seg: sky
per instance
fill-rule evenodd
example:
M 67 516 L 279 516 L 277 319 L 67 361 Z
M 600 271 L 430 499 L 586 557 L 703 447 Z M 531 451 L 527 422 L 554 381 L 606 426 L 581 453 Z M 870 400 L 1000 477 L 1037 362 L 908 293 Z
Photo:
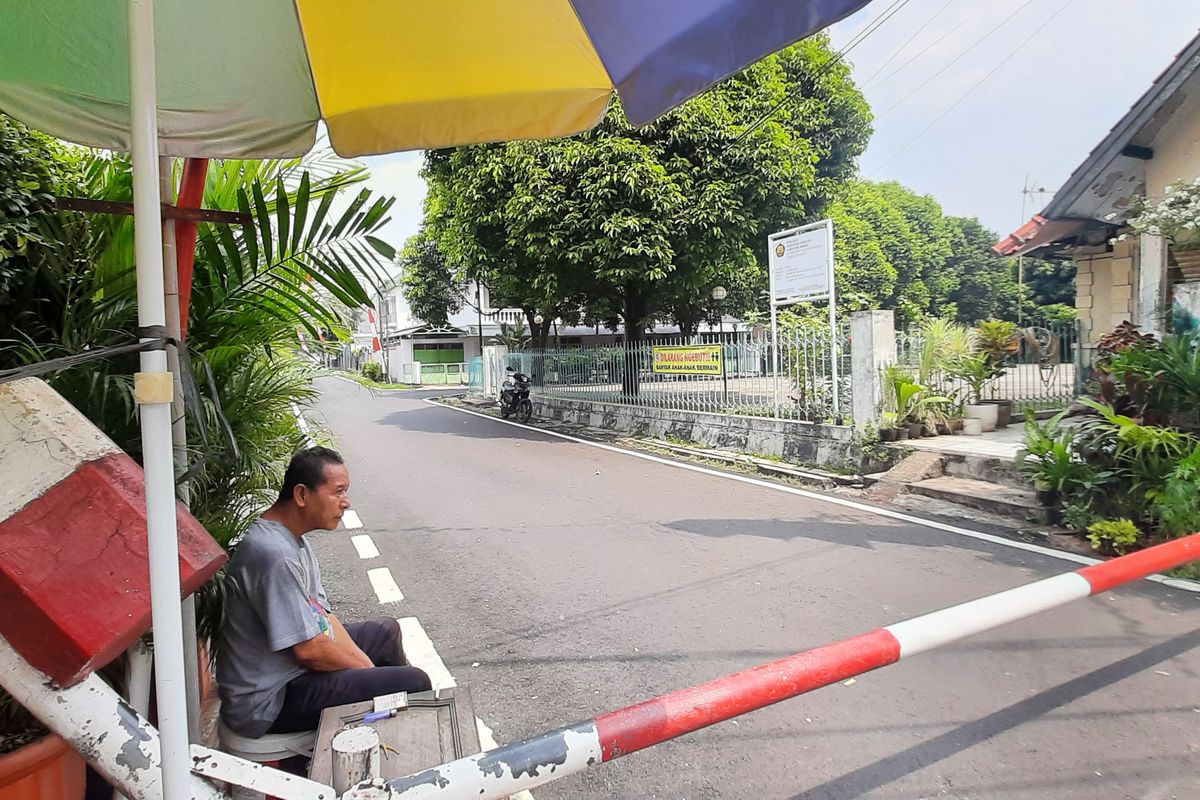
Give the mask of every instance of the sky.
M 844 54 L 875 115 L 873 138 L 859 165 L 863 176 L 873 180 L 895 180 L 920 193 L 933 195 L 948 213 L 978 217 L 999 235 L 1006 235 L 1048 203 L 1050 197 L 1200 28 L 1200 0 L 875 0 L 858 13 L 829 30 L 835 49 L 853 46 Z M 399 246 L 419 228 L 425 187 L 420 175 L 420 152 L 363 159 L 372 170 L 371 187 L 398 198 L 384 237 Z M 895 13 L 855 44 L 855 39 L 895 5 Z M 1048 190 L 1024 196 L 1023 188 Z

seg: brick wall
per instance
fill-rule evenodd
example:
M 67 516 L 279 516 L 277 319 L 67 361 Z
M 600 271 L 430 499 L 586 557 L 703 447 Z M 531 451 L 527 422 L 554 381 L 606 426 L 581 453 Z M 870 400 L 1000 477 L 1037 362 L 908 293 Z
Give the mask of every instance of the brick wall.
M 1132 319 L 1136 300 L 1138 247 L 1135 237 L 1114 244 L 1111 252 L 1082 250 L 1076 253 L 1077 274 L 1076 281 L 1077 288 L 1076 307 L 1082 329 L 1082 341 L 1085 346 L 1090 346 L 1121 323 Z

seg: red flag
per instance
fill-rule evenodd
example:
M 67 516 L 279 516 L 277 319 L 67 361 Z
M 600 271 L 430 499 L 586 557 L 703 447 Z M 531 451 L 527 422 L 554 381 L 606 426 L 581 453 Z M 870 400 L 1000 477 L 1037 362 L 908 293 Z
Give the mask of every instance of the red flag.
M 373 311 L 374 310 L 367 308 L 369 321 L 373 325 L 375 325 L 376 321 L 375 315 L 374 315 Z
M 373 341 L 372 346 L 374 352 L 378 352 L 381 350 L 381 346 L 380 341 L 378 337 L 373 337 Z

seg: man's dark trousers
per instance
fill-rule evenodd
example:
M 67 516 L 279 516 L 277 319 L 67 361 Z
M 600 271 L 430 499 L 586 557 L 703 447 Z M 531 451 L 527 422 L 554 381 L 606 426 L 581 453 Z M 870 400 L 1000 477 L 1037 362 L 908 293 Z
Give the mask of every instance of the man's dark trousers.
M 395 619 L 375 619 L 344 625 L 354 643 L 372 660 L 376 667 L 325 672 L 309 671 L 288 682 L 283 706 L 269 733 L 285 733 L 314 730 L 318 727 L 321 712 L 324 708 L 368 700 L 379 695 L 402 691 L 413 692 L 429 691 L 432 687 L 428 675 L 420 669 L 409 665 L 404 655 L 399 624 Z

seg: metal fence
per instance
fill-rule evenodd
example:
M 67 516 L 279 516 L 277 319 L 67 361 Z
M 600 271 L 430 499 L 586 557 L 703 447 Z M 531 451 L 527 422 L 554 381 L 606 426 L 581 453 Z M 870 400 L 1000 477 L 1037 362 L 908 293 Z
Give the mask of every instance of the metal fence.
M 848 335 L 843 329 L 838 338 L 838 415 L 834 414 L 830 331 L 816 329 L 780 332 L 778 377 L 770 336 L 739 333 L 664 338 L 624 345 L 508 353 L 508 363 L 533 378 L 535 394 L 648 407 L 755 416 L 776 416 L 813 421 L 845 421 L 851 410 L 851 358 Z
M 467 366 L 468 384 L 470 392 L 478 394 L 483 392 L 484 388 L 484 382 L 483 361 L 482 357 L 474 357 L 468 361 Z
M 332 352 L 327 351 L 321 356 L 325 366 L 331 369 L 357 373 L 361 367 L 363 359 L 357 354 L 351 346 L 347 344 Z
M 1065 407 L 1083 392 L 1084 384 L 1090 375 L 1092 351 L 1081 345 L 1081 331 L 1078 322 L 1063 325 L 1026 327 L 1018 330 L 1019 345 L 1016 353 L 1006 360 L 1001 375 L 989 382 L 984 391 L 984 399 L 1011 400 L 1015 411 L 1051 409 Z M 914 328 L 897 332 L 897 363 L 917 369 L 925 343 L 922 331 Z M 941 377 L 934 388 L 943 393 L 962 393 L 966 390 L 961 383 Z
M 418 363 L 420 368 L 420 384 L 428 385 L 462 384 L 466 382 L 468 375 L 467 363 Z

